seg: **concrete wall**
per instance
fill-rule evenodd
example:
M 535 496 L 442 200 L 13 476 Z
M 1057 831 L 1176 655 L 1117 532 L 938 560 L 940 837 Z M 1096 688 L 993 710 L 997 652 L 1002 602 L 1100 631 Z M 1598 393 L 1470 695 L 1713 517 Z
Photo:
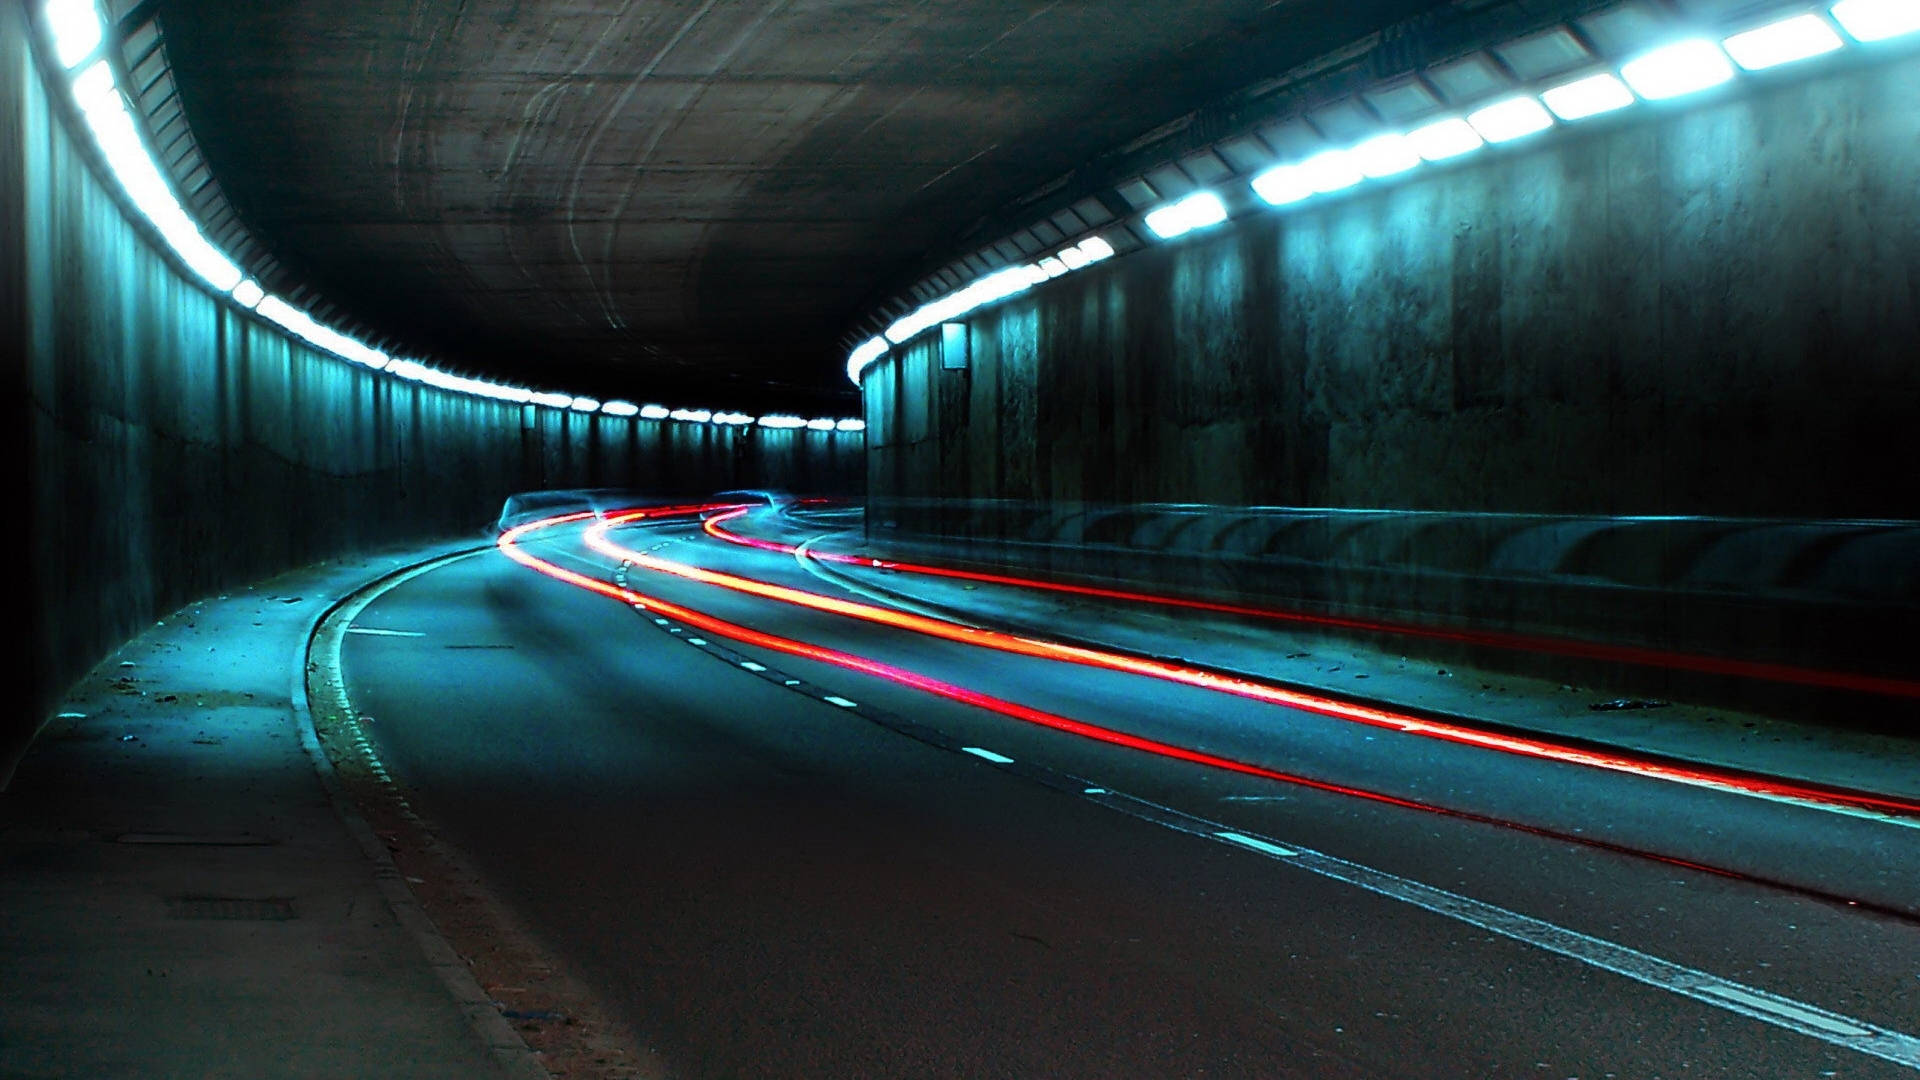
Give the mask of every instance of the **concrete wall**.
M 970 371 L 940 371 L 936 346 L 919 345 L 882 364 L 866 383 L 871 497 L 977 497 L 1121 503 L 1155 501 L 1593 514 L 1718 514 L 1807 518 L 1920 516 L 1920 481 L 1909 429 L 1920 412 L 1920 117 L 1920 61 L 1908 58 L 1753 88 L 1682 108 L 1640 107 L 1629 115 L 1308 210 L 1256 215 L 1205 237 L 1154 248 L 1054 283 L 974 319 Z
M 22 4 L 0 7 L 0 356 L 6 366 L 9 505 L 27 559 L 15 562 L 18 615 L 28 634 L 9 662 L 14 701 L 0 725 L 0 780 L 61 691 L 120 641 L 191 599 L 309 562 L 378 544 L 480 532 L 512 490 L 549 486 L 628 485 L 679 494 L 758 484 L 841 493 L 858 490 L 860 435 L 728 430 L 593 417 L 484 401 L 407 384 L 317 354 L 190 284 L 127 220 L 53 103 L 34 61 Z

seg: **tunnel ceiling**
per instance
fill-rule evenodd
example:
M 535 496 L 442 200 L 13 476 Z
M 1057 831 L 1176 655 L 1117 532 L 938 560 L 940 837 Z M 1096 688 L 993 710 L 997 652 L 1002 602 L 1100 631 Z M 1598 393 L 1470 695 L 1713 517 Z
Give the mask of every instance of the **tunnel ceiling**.
M 838 0 L 521 0 L 360 0 L 244 6 L 221 0 L 158 0 L 157 8 L 193 131 L 236 209 L 293 275 L 401 349 L 484 375 L 589 393 L 764 408 L 846 405 L 839 338 L 876 300 L 993 212 L 1073 167 L 1209 100 L 1434 4 L 1431 0 Z

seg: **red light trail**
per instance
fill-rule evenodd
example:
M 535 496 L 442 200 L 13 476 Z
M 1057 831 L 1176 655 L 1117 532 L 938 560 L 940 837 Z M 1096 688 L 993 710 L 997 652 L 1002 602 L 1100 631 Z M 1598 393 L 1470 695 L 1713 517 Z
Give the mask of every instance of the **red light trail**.
M 1029 589 L 1353 631 L 1437 640 L 1469 645 L 1692 672 L 1897 697 L 1920 698 L 1920 681 L 1914 680 L 1571 639 L 1354 618 L 1250 606 L 973 571 L 928 564 L 867 558 L 809 548 L 804 555 L 817 561 Z M 722 523 L 748 514 L 750 506 L 710 518 L 702 526 L 709 535 L 733 544 L 798 556 L 798 546 L 747 536 L 723 527 Z

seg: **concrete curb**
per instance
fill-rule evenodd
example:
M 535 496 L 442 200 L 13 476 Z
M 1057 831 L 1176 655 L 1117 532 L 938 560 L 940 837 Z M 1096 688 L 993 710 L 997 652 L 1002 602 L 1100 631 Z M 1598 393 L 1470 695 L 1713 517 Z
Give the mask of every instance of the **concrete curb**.
M 386 848 L 344 791 L 333 766 L 319 742 L 307 689 L 313 645 L 321 627 L 342 610 L 358 602 L 364 607 L 380 594 L 418 575 L 493 548 L 489 543 L 446 554 L 373 578 L 322 609 L 308 625 L 296 652 L 291 700 L 302 745 L 313 765 L 335 813 L 374 868 L 377 885 L 399 925 L 410 934 L 472 1028 L 505 1076 L 526 1080 L 552 1080 L 540 1059 L 495 1007 L 466 964 L 435 927 L 409 889 Z

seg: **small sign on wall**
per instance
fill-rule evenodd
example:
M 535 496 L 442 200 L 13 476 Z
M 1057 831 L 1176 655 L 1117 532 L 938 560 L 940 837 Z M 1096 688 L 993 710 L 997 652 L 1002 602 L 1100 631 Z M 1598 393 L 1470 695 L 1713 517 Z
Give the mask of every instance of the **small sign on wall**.
M 948 322 L 941 325 L 941 365 L 944 370 L 967 370 L 970 365 L 970 337 L 968 324 L 961 322 Z

